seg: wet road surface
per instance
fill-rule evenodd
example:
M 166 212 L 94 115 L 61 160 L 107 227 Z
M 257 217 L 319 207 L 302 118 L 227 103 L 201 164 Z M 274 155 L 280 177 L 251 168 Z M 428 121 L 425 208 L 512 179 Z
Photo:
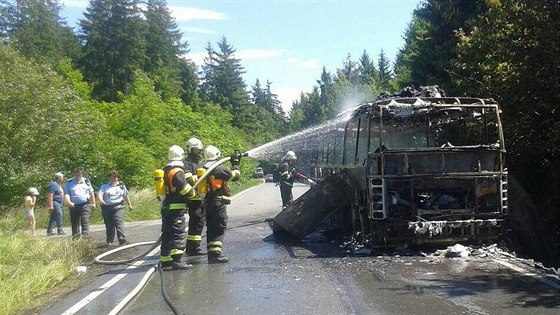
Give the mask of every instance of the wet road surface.
M 180 311 L 187 314 L 461 314 L 557 314 L 560 309 L 560 297 L 557 279 L 549 279 L 549 284 L 543 283 L 544 276 L 517 261 L 499 263 L 496 257 L 445 258 L 440 256 L 350 256 L 340 250 L 336 244 L 319 237 L 300 242 L 287 241 L 273 236 L 269 220 L 280 211 L 281 205 L 278 186 L 268 183 L 256 187 L 237 196 L 228 208 L 229 218 L 223 253 L 230 258 L 230 263 L 208 265 L 205 256 L 187 259 L 195 266 L 192 270 L 164 272 L 163 282 L 170 298 Z M 143 266 L 124 272 L 125 265 L 98 277 L 95 282 L 77 291 L 42 314 L 61 314 L 92 293 L 103 291 L 100 295 L 71 314 L 107 314 L 137 283 L 147 269 L 144 265 L 157 262 L 157 253 L 152 257 L 148 257 Z M 172 314 L 171 310 L 162 298 L 159 275 L 155 274 L 140 294 L 123 310 L 122 314 Z M 146 224 L 141 230 L 130 226 L 129 239 L 133 242 L 155 239 L 159 233 L 159 224 Z M 104 291 L 105 284 L 122 271 L 127 274 L 115 284 Z M 306 191 L 307 186 L 297 186 L 294 190 L 295 198 Z M 512 265 L 522 268 L 522 272 L 511 270 Z M 523 270 L 535 274 L 522 274 Z

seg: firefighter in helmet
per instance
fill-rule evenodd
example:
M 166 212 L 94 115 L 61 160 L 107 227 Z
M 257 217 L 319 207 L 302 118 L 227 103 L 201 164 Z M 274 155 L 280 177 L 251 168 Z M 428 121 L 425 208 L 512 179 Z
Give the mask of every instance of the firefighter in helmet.
M 186 251 L 188 256 L 193 256 L 206 254 L 200 249 L 202 231 L 205 225 L 205 213 L 201 195 L 197 193 L 197 195 L 193 198 L 189 199 L 188 204 L 188 211 L 189 217 L 188 228 L 188 232 L 186 244 Z M 204 172 L 204 163 L 202 157 L 204 147 L 200 139 L 192 138 L 187 141 L 187 147 L 188 151 L 185 160 L 185 166 L 186 172 L 193 175 L 189 178 L 189 184 L 194 185 L 198 179 Z
M 237 181 L 240 177 L 239 165 L 240 161 L 240 156 L 234 154 L 230 160 L 233 170 L 231 171 L 222 165 L 215 167 L 207 176 L 207 191 L 204 200 L 204 205 L 206 213 L 207 229 L 207 241 L 208 259 L 209 263 L 224 263 L 228 262 L 228 258 L 222 255 L 222 248 L 227 222 L 227 205 L 231 203 L 231 192 L 227 184 L 228 181 Z M 209 145 L 205 150 L 205 158 L 207 162 L 205 166 L 207 170 L 209 168 L 220 159 L 221 153 L 218 148 Z
M 278 171 L 280 175 L 280 189 L 282 201 L 283 209 L 293 200 L 293 196 L 292 191 L 294 181 L 298 175 L 294 166 L 297 157 L 294 151 L 288 151 L 284 157 L 278 168 Z
M 168 149 L 168 157 L 169 161 L 163 169 L 164 173 L 163 179 L 166 191 L 166 194 L 161 206 L 162 224 L 160 265 L 163 269 L 187 269 L 193 266 L 182 261 L 182 257 L 186 246 L 185 241 L 185 214 L 187 211 L 187 205 L 188 199 L 196 196 L 195 192 L 187 181 L 185 167 L 183 161 L 184 150 L 180 146 L 174 145 Z

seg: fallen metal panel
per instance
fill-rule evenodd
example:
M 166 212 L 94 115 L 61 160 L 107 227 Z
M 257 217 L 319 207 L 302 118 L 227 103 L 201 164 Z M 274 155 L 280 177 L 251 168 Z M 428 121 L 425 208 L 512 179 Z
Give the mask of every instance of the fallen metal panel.
M 348 187 L 348 182 L 346 178 L 343 174 L 334 174 L 325 179 L 317 186 L 313 187 L 297 199 L 291 203 L 274 218 L 275 232 L 283 230 L 301 239 L 305 238 L 308 234 L 314 231 L 321 223 L 326 218 L 341 208 L 349 204 L 349 198 L 344 187 Z

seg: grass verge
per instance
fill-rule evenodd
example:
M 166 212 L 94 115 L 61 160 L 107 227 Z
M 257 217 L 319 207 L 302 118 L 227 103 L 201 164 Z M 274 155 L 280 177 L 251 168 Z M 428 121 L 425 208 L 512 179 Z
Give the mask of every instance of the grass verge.
M 0 234 L 1 239 L 0 246 L 0 300 L 2 304 L 3 314 L 14 314 L 24 309 L 33 309 L 39 302 L 36 297 L 44 294 L 64 280 L 76 276 L 75 269 L 82 261 L 91 259 L 93 251 L 93 245 L 86 241 L 73 241 L 62 239 L 55 240 L 27 235 L 23 232 L 9 233 L 2 230 Z M 10 218 L 2 219 L 4 225 Z

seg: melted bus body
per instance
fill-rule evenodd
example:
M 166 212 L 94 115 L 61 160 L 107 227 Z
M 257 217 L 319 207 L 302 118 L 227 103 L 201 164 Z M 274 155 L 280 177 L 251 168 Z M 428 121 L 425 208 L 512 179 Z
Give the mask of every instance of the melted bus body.
M 376 247 L 380 247 L 410 243 L 446 243 L 463 241 L 476 242 L 492 241 L 500 237 L 504 217 L 507 213 L 507 171 L 505 167 L 505 151 L 500 108 L 494 100 L 462 97 L 389 97 L 360 105 L 349 112 L 351 118 L 340 120 L 319 138 L 307 140 L 299 152 L 304 164 L 310 165 L 309 176 L 319 182 L 335 174 L 344 174 L 344 180 L 340 182 L 348 196 L 348 206 L 338 214 L 352 228 L 354 235 Z

